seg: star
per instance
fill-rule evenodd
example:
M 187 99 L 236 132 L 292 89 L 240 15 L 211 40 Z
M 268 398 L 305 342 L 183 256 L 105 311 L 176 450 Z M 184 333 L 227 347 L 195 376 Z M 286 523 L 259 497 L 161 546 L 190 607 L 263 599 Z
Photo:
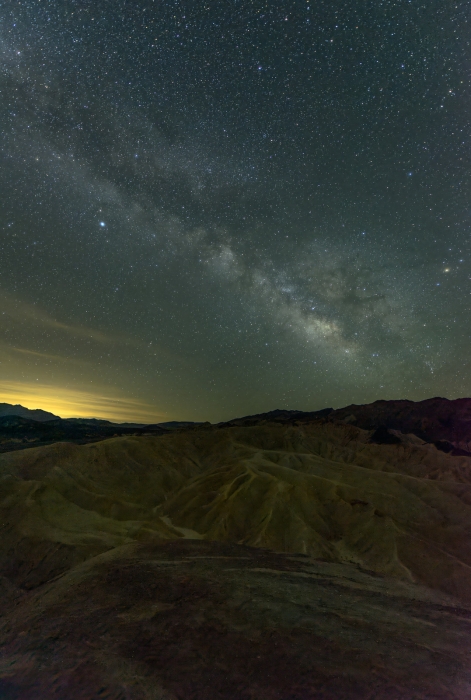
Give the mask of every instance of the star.
M 145 8 L 119 0 L 94 14 L 75 2 L 73 11 L 46 12 L 43 3 L 5 1 L 0 6 L 0 41 L 5 61 L 1 73 L 0 270 L 0 362 L 10 381 L 26 385 L 45 386 L 54 397 L 66 386 L 87 396 L 86 416 L 108 396 L 119 396 L 136 414 L 168 414 L 177 419 L 217 421 L 283 406 L 308 410 L 392 398 L 456 397 L 471 393 L 471 374 L 465 329 L 469 326 L 467 257 L 471 249 L 468 183 L 471 159 L 465 140 L 468 124 L 466 65 L 457 58 L 467 40 L 461 4 L 448 5 L 438 36 L 427 16 L 407 1 L 397 13 L 392 5 L 351 0 L 329 13 L 321 3 L 305 3 L 301 13 L 254 0 L 209 3 L 147 3 Z M 424 366 L 421 347 L 434 357 L 434 375 Z M 447 280 L 431 282 L 441 272 Z

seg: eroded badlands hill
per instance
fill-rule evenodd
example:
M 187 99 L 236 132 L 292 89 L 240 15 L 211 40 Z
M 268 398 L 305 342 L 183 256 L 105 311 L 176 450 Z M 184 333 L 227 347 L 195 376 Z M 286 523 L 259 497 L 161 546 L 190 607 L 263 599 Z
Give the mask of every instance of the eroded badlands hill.
M 416 402 L 405 400 L 379 400 L 371 404 L 363 405 L 352 405 L 336 410 L 329 414 L 329 420 L 346 420 L 358 427 L 369 430 L 383 426 L 406 433 L 413 433 L 427 442 L 436 443 L 449 443 L 449 445 L 438 444 L 443 449 L 451 451 L 453 448 L 471 453 L 471 399 L 465 398 L 450 400 L 438 396 L 424 401 Z
M 354 404 L 338 409 L 327 408 L 311 412 L 295 410 L 275 410 L 265 413 L 247 416 L 232 420 L 222 425 L 244 427 L 259 425 L 263 422 L 286 424 L 302 424 L 325 418 L 330 422 L 348 424 L 367 430 L 381 430 L 377 442 L 381 442 L 381 432 L 384 439 L 386 430 L 399 431 L 405 434 L 414 434 L 422 440 L 436 445 L 443 451 L 459 455 L 471 456 L 471 398 L 462 398 L 451 400 L 439 397 L 416 402 L 408 400 L 379 400 L 369 404 L 358 405 Z
M 0 455 L 1 552 L 4 619 L 1 641 L 0 689 L 6 698 L 43 698 L 49 683 L 58 697 L 161 698 L 175 699 L 250 698 L 305 700 L 312 698 L 369 698 L 406 698 L 471 698 L 471 458 L 449 455 L 411 435 L 392 445 L 370 444 L 371 432 L 321 421 L 309 424 L 197 429 L 155 437 L 125 437 L 82 446 L 64 443 Z

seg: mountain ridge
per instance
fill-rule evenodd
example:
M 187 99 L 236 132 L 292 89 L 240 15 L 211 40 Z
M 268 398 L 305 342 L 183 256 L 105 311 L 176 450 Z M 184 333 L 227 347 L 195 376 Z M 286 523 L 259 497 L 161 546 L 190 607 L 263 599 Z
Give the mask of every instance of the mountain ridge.
M 328 408 L 317 411 L 277 410 L 238 418 L 218 424 L 220 427 L 256 425 L 265 422 L 271 422 L 283 424 L 306 423 L 317 420 L 323 420 L 350 424 L 365 430 L 379 431 L 374 439 L 379 440 L 394 441 L 394 432 L 398 431 L 404 435 L 411 434 L 424 441 L 435 445 L 441 450 L 457 455 L 471 455 L 471 398 L 448 399 L 441 397 L 434 397 L 417 402 L 406 400 L 378 400 L 369 404 L 352 404 L 339 409 Z
M 19 404 L 0 403 L 0 416 L 4 416 L 13 415 L 38 421 L 39 422 L 56 419 L 60 417 L 42 409 L 29 409 Z

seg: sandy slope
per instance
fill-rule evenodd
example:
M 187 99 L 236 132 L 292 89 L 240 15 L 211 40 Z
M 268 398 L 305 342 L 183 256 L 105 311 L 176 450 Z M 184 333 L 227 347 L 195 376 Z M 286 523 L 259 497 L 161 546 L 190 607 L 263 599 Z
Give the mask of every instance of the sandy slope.
M 471 602 L 471 459 L 464 457 L 451 457 L 428 445 L 368 445 L 368 433 L 349 426 L 315 424 L 308 426 L 274 426 L 197 430 L 160 437 L 119 438 L 83 447 L 64 443 L 0 456 L 0 488 L 4 560 L 0 572 L 12 564 L 12 549 L 28 558 L 29 547 L 50 551 L 52 542 L 64 551 L 56 560 L 76 562 L 111 547 L 144 538 L 150 531 L 172 539 L 183 535 L 173 525 L 194 530 L 209 539 L 237 542 L 284 552 L 301 552 L 330 561 L 354 562 L 369 570 L 421 583 Z
M 0 455 L 0 612 L 4 612 L 0 641 L 0 697 L 10 700 L 41 700 L 54 685 L 57 698 L 162 698 L 176 700 L 230 698 L 300 700 L 315 698 L 454 698 L 471 698 L 471 625 L 471 458 L 448 455 L 411 437 L 396 445 L 369 445 L 369 433 L 351 426 L 319 422 L 301 426 L 263 425 L 253 427 L 203 428 L 156 437 L 119 438 L 83 446 L 64 443 Z M 268 672 L 270 653 L 288 680 L 284 687 L 275 668 Z M 222 678 L 229 674 L 239 691 L 233 693 Z M 157 639 L 166 639 L 174 651 L 170 654 Z M 207 654 L 217 655 L 216 667 L 209 663 Z M 249 558 L 250 572 L 239 563 Z

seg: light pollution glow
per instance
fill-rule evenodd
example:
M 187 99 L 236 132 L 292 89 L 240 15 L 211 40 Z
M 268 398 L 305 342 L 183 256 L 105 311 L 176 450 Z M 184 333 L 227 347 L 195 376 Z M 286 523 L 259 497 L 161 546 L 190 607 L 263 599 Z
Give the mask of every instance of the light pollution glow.
M 28 408 L 40 408 L 58 415 L 63 418 L 78 417 L 87 418 L 92 417 L 104 419 L 116 422 L 123 422 L 127 421 L 145 423 L 154 423 L 169 420 L 169 417 L 163 414 L 157 414 L 152 406 L 143 402 L 123 397 L 106 395 L 80 390 L 44 384 L 32 384 L 24 382 L 6 381 L 0 383 L 0 401 L 15 404 L 20 404 Z

